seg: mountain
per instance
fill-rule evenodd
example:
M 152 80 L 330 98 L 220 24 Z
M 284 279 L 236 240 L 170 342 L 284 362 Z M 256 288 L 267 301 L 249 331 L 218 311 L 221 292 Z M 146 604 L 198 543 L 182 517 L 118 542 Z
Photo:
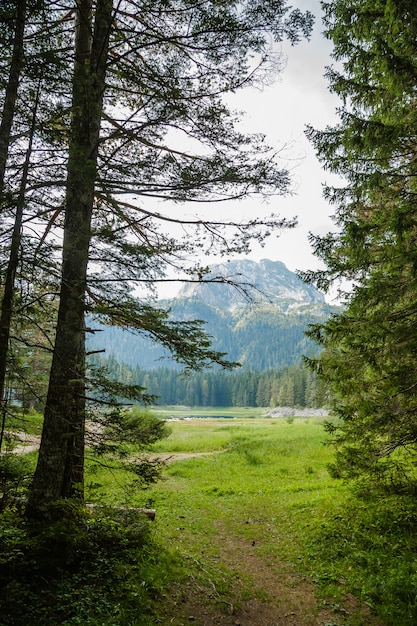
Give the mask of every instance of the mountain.
M 190 283 L 183 286 L 177 297 L 156 302 L 157 306 L 170 309 L 172 318 L 179 320 L 201 319 L 206 322 L 205 329 L 212 338 L 213 349 L 227 353 L 229 360 L 241 362 L 243 368 L 259 371 L 277 369 L 300 362 L 303 354 L 310 354 L 316 351 L 316 346 L 306 338 L 304 333 L 310 323 L 325 321 L 335 308 L 325 303 L 324 295 L 313 287 L 304 283 L 280 261 L 263 260 L 258 263 L 250 260 L 228 262 L 212 266 L 204 280 L 213 281 L 222 278 L 242 284 L 239 288 L 217 282 Z M 145 337 L 134 335 L 119 328 L 100 327 L 102 332 L 94 334 L 88 340 L 88 350 L 105 349 L 108 356 L 113 355 L 117 361 L 147 370 L 162 366 L 179 367 L 162 348 Z
M 303 282 L 280 261 L 272 261 L 264 259 L 259 262 L 249 260 L 231 261 L 211 267 L 207 279 L 221 277 L 243 284 L 242 287 L 248 289 L 250 295 L 257 301 L 271 301 L 280 309 L 287 300 L 293 303 L 325 303 L 323 294 L 310 285 Z M 230 309 L 247 304 L 247 297 L 238 289 L 230 285 L 212 283 L 191 283 L 184 285 L 178 294 L 178 298 L 196 298 L 211 306 L 225 306 Z

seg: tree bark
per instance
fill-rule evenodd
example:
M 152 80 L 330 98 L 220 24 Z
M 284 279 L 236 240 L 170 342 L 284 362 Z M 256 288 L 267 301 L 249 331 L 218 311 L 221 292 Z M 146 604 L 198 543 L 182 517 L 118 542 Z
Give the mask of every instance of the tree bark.
M 2 114 L 0 126 L 0 200 L 4 190 L 4 182 L 6 166 L 11 135 L 11 130 L 15 113 L 19 82 L 23 60 L 24 46 L 23 42 L 26 14 L 26 0 L 19 0 L 16 4 L 16 20 L 12 55 Z
M 6 408 L 5 389 L 5 385 L 7 370 L 7 362 L 11 324 L 15 294 L 15 278 L 19 263 L 19 252 L 21 244 L 22 236 L 23 213 L 25 204 L 27 183 L 33 147 L 33 145 L 40 94 L 40 82 L 39 82 L 34 105 L 28 146 L 26 152 L 19 192 L 16 204 L 16 210 L 9 255 L 5 278 L 3 296 L 1 304 L 0 321 L 0 405 L 2 408 L 2 420 L 0 434 L 0 452 L 2 447 L 5 425 Z
M 46 517 L 51 504 L 62 498 L 83 498 L 84 461 L 85 399 L 85 330 L 84 321 L 86 281 L 97 165 L 98 151 L 108 48 L 108 40 L 112 17 L 112 2 L 108 0 L 99 0 L 96 4 L 94 20 L 94 32 L 92 36 L 92 0 L 82 0 L 78 2 L 77 15 L 73 85 L 71 136 L 67 170 L 66 207 L 65 211 L 61 289 L 54 350 L 44 417 L 44 424 L 38 462 L 29 496 L 27 514 L 32 517 Z
M 16 5 L 16 17 L 12 56 L 11 60 L 0 125 L 0 213 L 4 189 L 5 174 L 11 136 L 11 131 L 16 108 L 19 82 L 23 60 L 24 47 L 23 43 L 26 15 L 26 0 L 19 0 Z M 5 379 L 10 326 L 9 309 L 11 314 L 11 304 L 4 304 L 9 301 L 8 284 L 10 262 L 4 288 L 0 326 L 0 411 L 1 415 L 0 448 L 2 444 L 5 425 L 6 407 L 4 393 L 4 383 Z

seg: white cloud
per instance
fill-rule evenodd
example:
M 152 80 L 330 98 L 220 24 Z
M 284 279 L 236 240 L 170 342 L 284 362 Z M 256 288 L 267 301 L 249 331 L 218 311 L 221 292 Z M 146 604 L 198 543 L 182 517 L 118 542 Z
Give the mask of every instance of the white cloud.
M 271 203 L 270 209 L 284 217 L 298 216 L 299 225 L 295 229 L 282 232 L 279 237 L 271 236 L 263 248 L 255 244 L 249 258 L 255 260 L 266 258 L 284 262 L 290 270 L 320 269 L 320 261 L 313 255 L 308 239 L 309 231 L 321 236 L 335 227 L 330 218 L 333 210 L 322 197 L 323 184 L 337 180 L 323 171 L 315 155 L 314 150 L 304 135 L 305 127 L 309 124 L 318 129 L 337 122 L 336 109 L 339 103 L 336 97 L 329 92 L 324 74 L 326 66 L 331 64 L 331 44 L 323 37 L 319 0 L 299 0 L 292 3 L 304 10 L 308 7 L 317 17 L 311 40 L 292 46 L 286 42 L 281 43 L 281 51 L 287 58 L 286 66 L 274 84 L 265 86 L 262 90 L 247 89 L 228 99 L 235 109 L 246 111 L 241 123 L 244 130 L 265 133 L 268 144 L 277 149 L 282 149 L 283 166 L 290 168 L 295 192 L 292 196 L 280 197 Z M 261 201 L 247 200 L 239 203 L 228 203 L 227 215 L 240 214 L 257 216 Z M 172 288 L 170 293 L 164 292 L 164 296 L 173 294 Z M 223 203 L 222 212 L 227 207 Z

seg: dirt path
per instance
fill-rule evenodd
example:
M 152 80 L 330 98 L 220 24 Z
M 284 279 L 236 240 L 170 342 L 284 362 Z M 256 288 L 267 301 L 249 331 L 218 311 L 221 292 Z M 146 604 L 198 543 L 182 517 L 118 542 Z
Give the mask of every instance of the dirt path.
M 350 594 L 346 594 L 341 601 L 337 602 L 330 598 L 325 601 L 318 600 L 317 589 L 311 581 L 294 571 L 291 566 L 275 558 L 262 556 L 258 550 L 260 542 L 246 540 L 227 531 L 219 523 L 216 544 L 218 555 L 215 563 L 211 557 L 210 567 L 226 569 L 232 577 L 233 583 L 228 603 L 207 575 L 211 587 L 203 586 L 193 578 L 184 586 L 172 591 L 164 606 L 165 625 L 184 626 L 192 624 L 199 626 L 339 626 L 345 625 L 366 626 L 383 626 L 382 622 L 371 614 L 370 609 Z M 21 443 L 13 451 L 20 454 L 35 450 L 39 447 L 40 436 L 18 433 Z M 214 454 L 210 453 L 176 453 L 154 455 L 168 463 L 189 458 Z
M 22 454 L 34 451 L 38 449 L 40 444 L 41 436 L 39 435 L 28 434 L 23 432 L 16 432 L 12 434 L 15 435 L 20 443 L 13 448 L 13 454 Z M 160 459 L 167 463 L 194 457 L 197 457 L 218 454 L 226 450 L 220 450 L 215 452 L 185 453 L 159 453 L 151 456 L 151 458 Z
M 384 626 L 383 622 L 372 614 L 371 609 L 348 592 L 337 601 L 333 598 L 320 599 L 317 586 L 306 576 L 297 573 L 291 565 L 262 552 L 262 529 L 255 541 L 247 540 L 237 528 L 233 534 L 218 521 L 216 540 L 216 557 L 210 556 L 212 550 L 204 551 L 199 566 L 203 573 L 203 584 L 193 578 L 184 586 L 174 591 L 167 603 L 169 618 L 163 623 L 178 626 L 193 624 L 199 626 Z M 228 571 L 227 579 L 233 581 L 231 593 L 223 594 L 211 580 L 209 571 L 204 571 L 205 566 L 207 570 Z M 183 453 L 160 456 L 168 463 L 178 460 L 213 453 Z
M 312 582 L 292 570 L 291 566 L 272 557 L 266 558 L 259 555 L 256 544 L 231 535 L 220 528 L 218 535 L 219 559 L 215 566 L 225 568 L 233 574 L 233 586 L 230 603 L 224 602 L 213 582 L 211 590 L 192 580 L 171 599 L 171 618 L 164 623 L 179 626 L 190 624 L 201 626 L 340 626 L 350 624 L 357 626 L 383 626 L 382 622 L 372 616 L 369 608 L 347 593 L 340 604 L 332 600 L 320 601 L 316 594 L 317 590 Z
M 41 436 L 40 435 L 28 434 L 23 432 L 14 433 L 20 443 L 13 448 L 13 454 L 24 454 L 30 452 L 35 451 L 39 448 Z

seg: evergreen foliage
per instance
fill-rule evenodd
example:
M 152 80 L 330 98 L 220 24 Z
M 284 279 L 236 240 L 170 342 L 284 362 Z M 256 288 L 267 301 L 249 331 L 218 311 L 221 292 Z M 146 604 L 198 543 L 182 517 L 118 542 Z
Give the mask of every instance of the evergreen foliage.
M 82 498 L 87 387 L 85 373 L 85 312 L 94 313 L 109 325 L 127 326 L 160 342 L 187 368 L 195 370 L 205 364 L 235 365 L 213 348 L 199 321 L 169 319 L 167 312 L 134 295 L 138 286 L 148 285 L 152 291 L 173 267 L 189 280 L 204 280 L 205 270 L 193 261 L 193 254 L 210 250 L 225 254 L 249 251 L 251 240 L 263 241 L 272 230 L 295 224 L 274 214 L 252 219 L 211 220 L 203 212 L 190 219 L 172 209 L 175 203 L 221 201 L 255 195 L 267 197 L 288 192 L 289 176 L 260 135 L 244 136 L 237 127 L 238 116 L 225 105 L 222 95 L 261 82 L 276 66 L 274 43 L 286 38 L 294 44 L 311 31 L 312 15 L 288 8 L 284 0 L 191 3 L 181 0 L 165 2 L 93 0 L 47 2 L 26 0 L 16 3 L 6 2 L 1 10 L 6 19 L 0 29 L 0 48 L 6 51 L 0 65 L 2 124 L 0 131 L 0 185 L 2 193 L 1 260 L 7 277 L 2 295 L 1 347 L 2 370 L 11 366 L 6 359 L 12 331 L 21 312 L 16 299 L 20 286 L 37 288 L 40 268 L 49 279 L 41 300 L 49 301 L 59 291 L 59 307 L 54 313 L 53 349 L 39 458 L 29 498 L 28 514 L 42 516 L 49 503 L 61 497 Z M 160 200 L 169 201 L 162 210 Z
M 238 316 L 208 309 L 203 319 L 207 322 L 204 327 L 211 339 L 213 348 L 227 354 L 229 358 L 241 364 L 244 368 L 259 371 L 270 369 L 280 369 L 300 362 L 303 354 L 312 356 L 318 349 L 313 341 L 306 338 L 305 332 L 310 324 L 326 319 L 331 307 L 322 309 L 322 314 L 315 315 L 308 313 L 291 316 L 273 310 L 262 320 L 262 313 L 254 313 L 246 318 L 243 312 L 240 321 Z M 175 369 L 181 368 L 172 358 L 169 352 L 151 340 L 133 335 L 119 328 L 105 328 L 87 342 L 90 351 L 103 350 L 118 361 L 123 362 L 133 368 L 139 365 L 143 369 L 149 370 L 164 366 Z M 196 309 L 193 307 L 189 313 L 193 313 Z
M 331 3 L 324 2 L 326 34 L 333 41 L 336 66 L 327 70 L 331 89 L 341 97 L 340 122 L 336 127 L 308 132 L 320 158 L 328 169 L 346 179 L 345 187 L 326 190 L 326 196 L 336 207 L 335 221 L 339 229 L 336 234 L 312 238 L 316 253 L 326 262 L 327 270 L 307 275 L 318 287 L 326 287 L 339 278 L 351 281 L 352 293 L 346 296 L 347 307 L 341 314 L 332 316 L 326 324 L 317 326 L 310 334 L 324 349 L 319 359 L 312 363 L 328 384 L 334 398 L 334 410 L 341 419 L 340 425 L 329 427 L 337 447 L 334 475 L 360 479 L 399 490 L 416 487 L 417 431 L 417 372 L 415 358 L 417 330 L 416 158 L 417 5 L 411 0 L 397 1 L 337 0 Z
M 313 342 L 304 336 L 309 324 L 325 321 L 337 308 L 325 303 L 323 294 L 300 280 L 296 274 L 288 270 L 283 263 L 264 260 L 258 263 L 244 259 L 207 267 L 206 282 L 202 284 L 185 284 L 177 296 L 168 300 L 159 300 L 158 305 L 167 311 L 169 320 L 180 320 L 184 322 L 195 320 L 204 320 L 204 329 L 210 338 L 213 348 L 228 355 L 230 359 L 241 364 L 243 368 L 257 371 L 276 370 L 299 363 L 303 355 L 311 356 L 317 349 Z M 153 369 L 162 365 L 179 368 L 168 349 L 146 336 L 134 334 L 119 327 L 110 327 L 97 323 L 97 318 L 89 317 L 88 324 L 91 331 L 87 340 L 88 351 L 103 351 L 118 361 L 147 370 Z M 228 283 L 233 280 L 239 280 L 239 288 L 233 287 Z M 227 284 L 217 284 L 220 278 L 225 280 Z
M 279 370 L 253 371 L 249 369 L 226 373 L 219 369 L 212 371 L 195 372 L 185 376 L 181 371 L 168 367 L 160 367 L 149 370 L 138 367 L 133 368 L 124 363 L 116 361 L 113 356 L 108 359 L 97 355 L 90 357 L 91 364 L 107 368 L 109 377 L 117 381 L 129 381 L 129 385 L 138 385 L 146 389 L 152 401 L 160 405 L 175 405 L 221 407 L 231 406 L 248 407 L 273 407 L 280 406 L 299 407 L 323 407 L 329 403 L 323 385 L 318 379 L 316 374 L 301 364 L 286 367 Z
M 50 33 L 46 34 L 43 3 L 36 0 L 23 0 L 18 2 L 3 2 L 0 11 L 1 90 L 0 95 L 1 120 L 0 127 L 0 269 L 2 277 L 0 288 L 0 400 L 2 411 L 2 438 L 12 390 L 25 388 L 25 399 L 30 394 L 30 403 L 34 404 L 39 394 L 39 382 L 36 375 L 28 378 L 27 356 L 37 351 L 36 362 L 45 361 L 42 352 L 45 346 L 51 348 L 50 324 L 54 316 L 54 308 L 51 304 L 56 287 L 56 269 L 53 241 L 43 241 L 48 228 L 50 200 L 44 192 L 55 184 L 59 186 L 59 158 L 56 147 L 44 140 L 56 110 L 57 71 L 62 53 L 57 50 L 51 52 L 48 37 L 53 32 L 57 38 L 62 30 L 55 9 L 51 9 Z M 50 75 L 47 85 L 44 79 L 48 71 Z M 62 81 L 65 75 L 59 72 Z

